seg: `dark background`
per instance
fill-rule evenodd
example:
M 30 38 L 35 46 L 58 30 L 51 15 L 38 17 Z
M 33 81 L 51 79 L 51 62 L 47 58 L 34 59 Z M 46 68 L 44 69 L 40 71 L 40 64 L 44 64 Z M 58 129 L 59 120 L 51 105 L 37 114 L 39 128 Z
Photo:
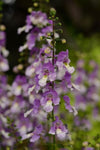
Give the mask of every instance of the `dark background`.
M 51 0 L 50 3 L 51 7 L 55 7 L 57 11 L 57 15 L 61 18 L 60 19 L 63 24 L 63 29 L 65 34 L 65 38 L 67 38 L 70 42 L 74 43 L 73 39 L 73 35 L 74 36 L 81 33 L 82 34 L 86 37 L 88 37 L 95 33 L 99 33 L 100 31 L 100 0 Z M 24 34 L 20 35 L 21 36 L 17 35 L 17 28 L 24 25 L 25 24 L 25 20 L 27 13 L 27 9 L 32 6 L 32 1 L 30 0 L 17 0 L 13 3 L 4 3 L 3 8 L 3 14 L 4 14 L 3 18 L 3 22 L 6 26 L 7 30 L 6 29 L 7 35 L 7 50 L 8 48 L 11 52 L 9 58 L 11 67 L 17 64 L 17 60 L 19 56 L 18 53 L 18 48 L 21 44 L 22 45 L 24 38 Z M 46 7 L 48 8 L 49 4 L 48 3 Z M 8 2 L 10 1 L 8 0 L 3 0 Z

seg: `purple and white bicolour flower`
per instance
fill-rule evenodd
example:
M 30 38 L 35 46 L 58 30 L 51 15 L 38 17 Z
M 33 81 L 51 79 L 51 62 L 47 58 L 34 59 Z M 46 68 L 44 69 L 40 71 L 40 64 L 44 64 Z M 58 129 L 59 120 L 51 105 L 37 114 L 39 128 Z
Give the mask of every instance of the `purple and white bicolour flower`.
M 58 68 L 58 76 L 57 74 L 58 79 L 62 79 L 65 74 L 66 70 L 67 71 L 71 74 L 74 72 L 74 67 L 72 67 L 69 65 L 70 61 L 70 59 L 68 57 L 68 50 L 64 51 L 63 51 L 59 53 L 57 59 L 56 64 Z
M 52 124 L 51 128 L 49 132 L 49 134 L 56 135 L 57 136 L 59 140 L 63 140 L 67 137 L 68 131 L 64 125 L 63 124 L 61 120 L 59 120 L 59 119 L 56 115 L 55 120 Z
M 21 113 L 21 112 L 25 107 L 26 103 L 25 105 L 25 101 L 22 96 L 16 96 L 12 104 L 11 109 L 10 108 L 11 113 L 16 114 Z
M 2 56 L 1 55 L 0 53 L 0 72 L 4 72 L 9 70 L 8 60 L 6 59 Z
M 33 107 L 25 113 L 24 112 L 24 116 L 25 118 L 32 113 L 35 114 L 37 114 L 39 112 L 41 104 L 40 105 L 40 100 L 39 99 L 35 99 L 33 103 Z
M 36 40 L 40 40 L 39 34 L 40 30 L 40 28 L 39 30 L 36 26 L 36 28 L 33 28 L 31 32 L 28 34 L 27 33 L 26 39 L 26 43 L 22 46 L 20 46 L 19 51 L 20 52 L 21 52 L 26 49 L 29 48 L 27 49 L 31 50 L 35 47 L 36 41 Z
M 24 31 L 27 33 L 28 32 L 33 28 L 33 25 L 37 26 L 38 28 L 42 28 L 47 25 L 48 22 L 49 24 L 47 17 L 47 15 L 46 14 L 41 12 L 42 11 L 32 11 L 31 14 L 26 17 L 26 25 L 22 27 L 18 28 L 18 34 L 19 34 Z
M 17 96 L 20 95 L 21 95 L 22 92 L 26 92 L 28 87 L 27 81 L 25 76 L 22 76 L 18 75 L 15 79 L 12 85 L 12 93 Z
M 0 54 L 1 52 L 3 56 L 6 57 L 9 55 L 8 49 L 7 51 L 5 47 L 6 43 L 6 33 L 4 31 L 0 31 Z
M 40 49 L 40 52 L 39 57 L 44 56 L 48 57 L 48 61 L 50 56 L 52 59 L 52 50 L 49 46 L 45 45 Z M 45 59 L 46 59 L 46 58 L 45 57 Z
M 39 126 L 35 127 L 34 131 L 31 133 L 23 135 L 22 140 L 29 138 L 30 138 L 30 142 L 37 142 L 35 141 L 39 140 L 40 136 L 41 136 L 43 128 L 42 125 L 37 125 Z
M 44 63 L 43 65 L 39 67 L 36 73 L 37 74 L 38 74 L 39 81 L 39 85 L 43 87 L 44 86 L 45 86 L 48 80 L 52 82 L 53 81 L 56 79 L 56 73 L 54 69 L 54 67 L 51 62 L 47 62 L 49 63 Z
M 26 68 L 25 75 L 29 77 L 33 77 L 35 73 L 36 68 L 39 66 L 40 62 L 41 61 L 37 61 L 37 60 L 33 62 L 32 61 L 31 65 Z
M 42 105 L 44 110 L 47 112 L 51 112 L 53 109 L 53 105 L 58 105 L 60 101 L 60 99 L 56 91 L 52 90 L 48 91 L 46 91 L 43 95 L 43 97 L 41 99 L 41 105 Z
M 42 11 L 36 11 L 38 12 L 34 11 L 33 11 L 30 16 L 30 20 L 32 24 L 38 26 L 36 27 L 42 28 L 42 27 L 47 25 L 48 21 L 47 16 L 46 14 L 41 12 Z
M 21 114 L 17 117 L 20 118 L 16 120 L 15 123 L 18 130 L 18 131 L 22 137 L 26 134 L 28 134 L 26 133 L 32 131 L 33 127 L 33 123 L 31 122 L 30 118 L 25 118 L 23 114 Z
M 40 30 L 38 28 L 34 28 L 27 36 L 26 38 L 27 40 L 27 45 L 30 51 L 31 50 L 34 48 L 34 47 L 36 43 L 36 39 L 37 40 L 41 39 L 39 38 L 39 34 Z
M 5 47 L 6 39 L 6 35 L 4 31 L 0 31 L 0 51 L 2 47 Z
M 76 114 L 77 116 L 77 111 L 74 106 L 71 106 L 70 103 L 70 99 L 66 94 L 63 98 L 65 102 L 65 107 L 69 112 L 73 112 L 75 116 Z

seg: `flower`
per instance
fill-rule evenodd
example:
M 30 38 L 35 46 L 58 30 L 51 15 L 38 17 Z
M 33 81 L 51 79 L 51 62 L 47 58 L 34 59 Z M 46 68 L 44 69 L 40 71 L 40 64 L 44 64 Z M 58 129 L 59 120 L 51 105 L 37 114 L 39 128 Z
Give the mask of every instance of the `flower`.
M 61 120 L 59 120 L 59 119 L 56 115 L 55 120 L 53 123 L 49 132 L 49 134 L 56 135 L 57 136 L 59 140 L 64 140 L 65 139 L 68 132 L 68 131 L 63 124 Z
M 34 131 L 31 133 L 23 135 L 22 140 L 29 138 L 30 138 L 30 142 L 37 142 L 35 141 L 39 140 L 40 136 L 41 136 L 43 128 L 42 125 L 37 125 L 39 126 L 35 127 Z
M 64 75 L 66 71 L 70 73 L 71 75 L 74 71 L 74 67 L 72 67 L 69 65 L 70 61 L 70 59 L 68 57 L 68 50 L 64 51 L 66 52 L 63 51 L 58 54 L 56 64 L 58 68 L 58 78 L 61 79 L 62 79 L 62 78 Z
M 40 106 L 40 100 L 39 99 L 35 99 L 33 103 L 33 107 L 25 113 L 24 114 L 25 119 L 29 114 L 34 113 L 32 114 L 37 114 L 39 112 L 41 104 Z
M 0 31 L 0 51 L 2 47 L 5 47 L 6 39 L 6 35 L 4 31 Z
M 12 104 L 11 109 L 10 108 L 11 113 L 15 114 L 22 113 L 20 112 L 24 109 L 22 108 L 25 108 L 25 101 L 22 96 L 16 96 Z
M 23 114 L 21 112 L 18 117 L 20 118 L 15 121 L 16 127 L 19 133 L 22 137 L 26 134 L 28 133 L 26 132 L 29 132 L 33 130 L 33 124 L 30 120 L 30 118 L 25 118 Z
M 76 114 L 77 116 L 77 109 L 76 111 L 75 107 L 71 106 L 70 103 L 70 99 L 66 94 L 63 98 L 65 101 L 65 105 L 66 109 L 70 112 L 73 112 L 75 116 Z
M 40 30 L 36 27 L 27 35 L 26 40 L 27 38 L 27 42 L 26 42 L 29 49 L 29 50 L 33 50 L 31 49 L 34 48 L 36 40 L 39 40 L 39 34 Z
M 45 86 L 47 81 L 48 81 L 48 80 L 52 82 L 53 81 L 56 79 L 56 72 L 54 71 L 54 67 L 51 62 L 47 62 L 49 63 L 45 63 L 41 66 L 39 66 L 39 68 L 36 73 L 37 74 L 38 74 L 39 81 L 39 85 L 41 86 Z
M 46 14 L 41 12 L 42 11 L 39 11 L 35 12 L 37 11 L 32 11 L 30 16 L 30 20 L 28 21 L 31 21 L 32 24 L 35 25 L 40 28 L 47 25 L 48 22 Z
M 27 77 L 23 76 L 18 75 L 18 77 L 17 75 L 12 85 L 12 93 L 17 96 L 20 95 L 21 95 L 22 91 L 23 92 L 26 92 L 28 87 L 26 78 Z M 27 93 L 25 93 L 25 94 L 26 94 Z
M 53 109 L 53 105 L 58 105 L 60 101 L 60 99 L 56 91 L 52 90 L 48 91 L 46 91 L 43 95 L 43 97 L 41 99 L 41 105 L 42 105 L 44 110 L 47 112 L 51 112 Z
M 3 71 L 4 72 L 9 70 L 8 60 L 4 58 L 4 57 L 0 55 L 0 71 L 2 72 Z
M 87 147 L 86 150 L 93 150 L 95 149 L 91 147 Z

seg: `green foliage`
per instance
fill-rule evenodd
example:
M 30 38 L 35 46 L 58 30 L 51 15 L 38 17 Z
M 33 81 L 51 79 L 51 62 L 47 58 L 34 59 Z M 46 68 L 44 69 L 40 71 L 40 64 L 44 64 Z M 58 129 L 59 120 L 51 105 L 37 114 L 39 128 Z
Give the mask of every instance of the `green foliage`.
M 2 11 L 3 2 L 4 1 L 0 0 L 0 11 Z

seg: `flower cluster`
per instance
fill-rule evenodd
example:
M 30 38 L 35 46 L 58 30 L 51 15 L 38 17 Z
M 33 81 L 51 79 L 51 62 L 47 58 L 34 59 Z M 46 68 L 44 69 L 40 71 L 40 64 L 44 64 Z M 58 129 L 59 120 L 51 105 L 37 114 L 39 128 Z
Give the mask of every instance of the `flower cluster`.
M 9 70 L 9 67 L 7 57 L 9 53 L 6 49 L 6 35 L 5 30 L 4 32 L 5 27 L 4 25 L 0 25 L 0 136 L 2 140 L 2 138 L 5 139 L 1 142 L 0 143 L 0 149 L 1 147 L 1 146 L 5 145 L 6 140 L 8 144 L 9 142 L 10 144 L 9 135 L 10 129 L 8 129 L 7 120 L 8 112 L 10 105 L 11 107 L 10 95 L 9 91 L 10 89 L 10 85 L 9 87 L 7 76 L 6 77 L 5 72 Z M 12 140 L 13 142 L 13 139 Z
M 5 31 L 0 30 L 0 72 L 4 72 L 9 70 L 9 65 L 8 65 L 8 62 L 6 58 L 8 56 L 9 52 L 6 50 L 6 34 Z M 0 27 L 1 29 L 5 27 L 2 27 L 3 25 L 1 25 L 1 27 Z M 1 27 L 2 27 L 2 28 Z
M 5 76 L 0 75 L 0 80 L 2 88 L 0 89 L 1 107 L 0 105 L 1 111 L 0 117 L 1 119 L 0 123 L 1 137 L 4 139 L 2 145 L 5 146 L 9 146 L 13 148 L 16 143 L 20 137 L 22 141 L 29 140 L 29 149 L 34 148 L 39 139 L 41 139 L 49 143 L 48 135 L 52 135 L 61 141 L 67 139 L 69 135 L 68 129 L 59 118 L 57 115 L 56 115 L 59 109 L 60 103 L 64 102 L 66 110 L 75 114 L 76 116 L 77 112 L 75 107 L 70 105 L 70 98 L 66 95 L 68 91 L 73 89 L 75 87 L 71 80 L 72 73 L 74 72 L 74 67 L 70 66 L 70 61 L 68 53 L 68 50 L 60 52 L 61 53 L 56 54 L 56 49 L 53 43 L 55 43 L 55 39 L 60 36 L 55 32 L 54 28 L 55 24 L 55 20 L 49 20 L 46 14 L 39 11 L 33 11 L 26 17 L 26 25 L 18 29 L 19 35 L 22 31 L 26 32 L 26 41 L 24 45 L 19 48 L 19 52 L 24 53 L 27 51 L 29 52 L 29 56 L 25 68 L 24 75 L 20 74 L 16 75 L 16 76 L 11 85 L 8 85 Z M 3 57 L 8 54 L 5 48 L 4 49 L 5 43 L 5 33 L 1 31 L 0 40 L 0 61 L 2 61 L 0 68 L 0 71 L 6 71 L 9 69 L 7 60 Z M 18 67 L 14 67 L 14 72 L 18 72 L 17 68 L 21 71 L 22 67 L 19 63 Z M 62 100 L 60 97 L 65 95 Z M 47 121 L 47 124 L 43 123 Z M 49 126 L 47 125 L 50 121 Z
M 18 124 L 19 130 L 19 132 L 22 137 L 23 141 L 25 139 L 30 139 L 30 142 L 36 142 L 42 136 L 43 139 L 45 139 L 47 135 L 45 134 L 57 135 L 56 137 L 60 140 L 62 140 L 67 139 L 68 133 L 68 129 L 64 126 L 62 122 L 57 115 L 55 118 L 55 113 L 58 111 L 60 103 L 64 100 L 61 100 L 61 95 L 66 94 L 68 93 L 66 92 L 73 89 L 73 84 L 71 81 L 71 76 L 74 71 L 74 67 L 70 66 L 70 61 L 68 53 L 68 50 L 60 52 L 59 54 L 55 54 L 56 50 L 52 43 L 54 42 L 53 39 L 55 39 L 59 37 L 57 33 L 55 33 L 53 26 L 56 25 L 54 21 L 48 19 L 46 14 L 39 11 L 33 11 L 28 15 L 26 19 L 26 25 L 23 27 L 18 29 L 18 33 L 20 33 L 24 30 L 27 34 L 26 37 L 26 41 L 25 45 L 20 47 L 19 50 L 21 53 L 24 49 L 29 50 L 29 53 L 28 64 L 25 70 L 25 75 L 24 77 L 20 76 L 17 76 L 12 85 L 12 91 L 17 100 L 15 99 L 11 110 L 14 112 L 14 107 L 19 110 L 17 111 L 17 115 L 21 115 L 23 112 L 24 119 L 26 120 L 30 118 L 31 121 L 27 121 L 32 125 L 33 123 L 33 126 L 27 126 L 27 122 L 23 122 L 26 123 L 21 127 L 20 128 Z M 65 108 L 70 112 L 74 113 L 74 115 L 78 114 L 74 106 L 71 106 L 70 102 L 70 98 L 66 95 L 64 97 L 65 104 Z M 47 128 L 46 125 L 42 126 L 44 121 L 48 121 L 48 116 L 49 114 L 49 119 L 52 124 L 50 128 Z M 36 46 L 42 41 L 42 43 L 40 47 Z M 23 95 L 23 99 L 21 101 L 17 98 L 22 98 Z M 28 128 L 30 129 L 32 130 L 28 130 Z M 49 142 L 47 138 L 47 142 Z M 20 109 L 19 108 L 20 105 Z
M 90 129 L 91 128 L 91 124 L 89 119 L 86 114 L 87 108 L 91 107 L 92 112 L 91 112 L 95 118 L 99 119 L 99 104 L 98 106 L 100 96 L 99 95 L 100 82 L 99 79 L 99 66 L 95 63 L 97 62 L 91 61 L 90 61 L 88 66 L 89 68 L 87 71 L 85 67 L 85 62 L 83 60 L 79 60 L 77 64 L 77 74 L 75 76 L 75 82 L 77 86 L 78 84 L 80 91 L 75 92 L 75 106 L 76 106 L 78 110 L 83 111 L 83 113 L 85 113 L 84 119 L 82 116 L 82 118 L 78 116 L 75 119 L 75 123 L 76 125 L 81 127 L 84 128 Z

